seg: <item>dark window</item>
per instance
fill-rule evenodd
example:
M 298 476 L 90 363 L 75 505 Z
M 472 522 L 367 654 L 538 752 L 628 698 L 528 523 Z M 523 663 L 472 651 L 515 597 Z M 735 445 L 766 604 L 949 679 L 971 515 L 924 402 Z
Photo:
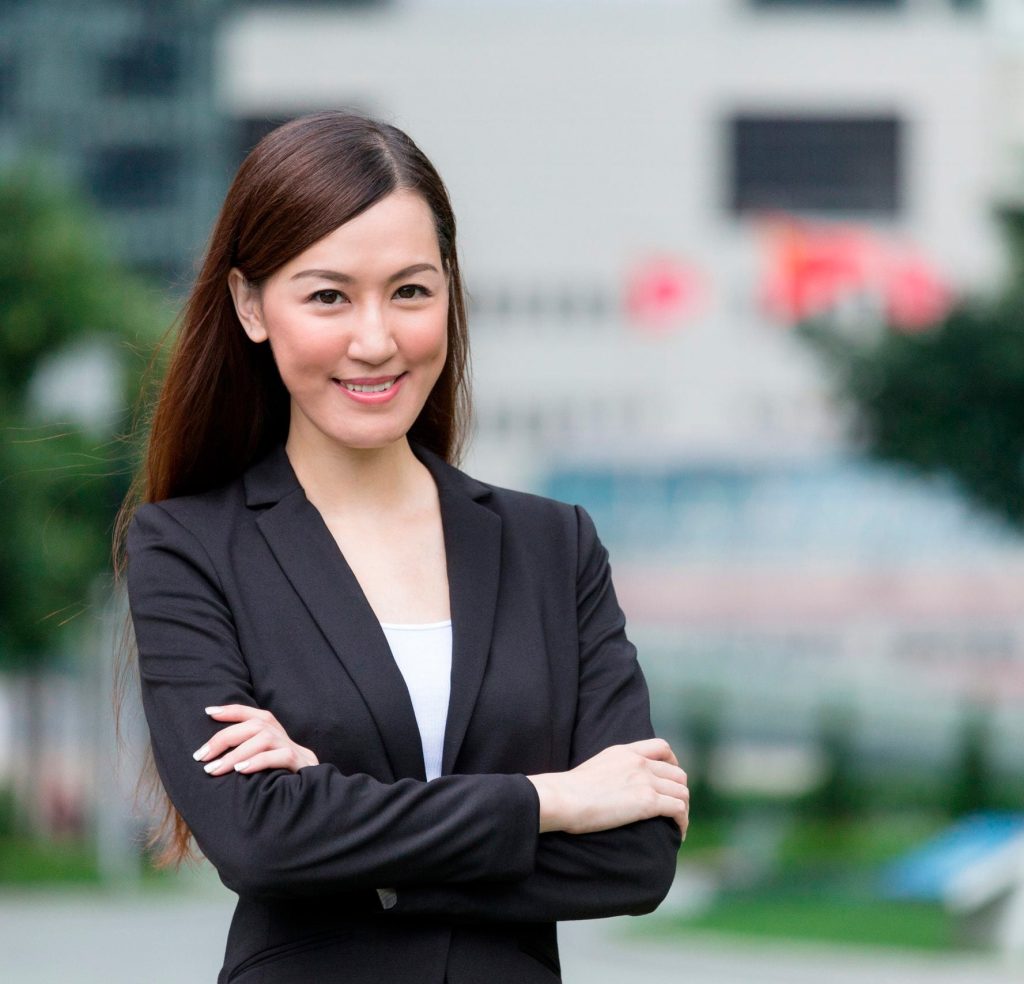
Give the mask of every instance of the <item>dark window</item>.
M 738 212 L 766 209 L 802 211 L 896 213 L 900 206 L 900 121 L 892 117 L 812 117 L 743 115 L 731 121 L 731 148 L 733 169 L 732 208 Z
M 905 0 L 748 0 L 756 8 L 804 8 L 841 9 L 846 8 L 855 10 L 862 9 L 897 9 L 905 6 Z M 956 10 L 979 10 L 982 6 L 982 0 L 947 0 L 949 6 Z
M 828 8 L 849 8 L 853 9 L 864 8 L 898 8 L 904 5 L 905 0 L 749 0 L 754 7 Z
M 174 94 L 180 78 L 180 48 L 173 40 L 161 38 L 143 38 L 134 39 L 119 51 L 105 57 L 100 64 L 100 88 L 105 95 L 131 96 L 165 96 Z
M 394 0 L 333 0 L 333 7 L 362 7 L 367 8 L 388 6 Z M 255 0 L 255 4 L 271 2 L 274 7 L 282 8 L 316 6 L 324 6 L 323 0 Z
M 126 207 L 163 205 L 171 203 L 174 199 L 176 173 L 178 169 L 178 155 L 175 148 L 160 146 L 123 146 L 104 148 L 95 153 L 89 171 L 89 183 L 94 197 L 103 206 Z

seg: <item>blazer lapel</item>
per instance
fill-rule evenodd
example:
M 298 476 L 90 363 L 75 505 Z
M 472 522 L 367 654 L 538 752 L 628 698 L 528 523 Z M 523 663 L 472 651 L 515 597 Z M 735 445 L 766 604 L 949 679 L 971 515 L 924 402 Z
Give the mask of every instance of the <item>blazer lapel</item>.
M 246 475 L 249 506 L 255 505 L 269 494 L 275 494 L 276 502 L 255 519 L 274 556 L 371 710 L 396 779 L 406 775 L 425 780 L 422 743 L 409 691 L 387 643 L 379 622 L 320 513 L 306 498 L 282 445 Z
M 501 555 L 501 517 L 479 501 L 490 495 L 490 488 L 447 463 L 441 456 L 411 441 L 414 452 L 432 472 L 438 487 L 444 535 L 453 634 L 451 684 L 442 758 L 442 775 L 453 771 L 483 679 L 490 648 L 497 600 Z
M 422 746 L 408 690 L 379 623 L 363 591 L 318 510 L 306 497 L 281 442 L 245 472 L 246 504 L 251 507 L 269 505 L 255 519 L 276 558 L 363 697 L 375 721 L 396 778 L 409 776 L 425 780 Z M 431 472 L 438 488 L 446 555 L 453 634 L 451 688 L 442 759 L 442 773 L 452 772 L 484 675 L 494 620 L 500 562 L 501 518 L 479 502 L 491 490 L 418 443 L 409 441 L 414 453 Z

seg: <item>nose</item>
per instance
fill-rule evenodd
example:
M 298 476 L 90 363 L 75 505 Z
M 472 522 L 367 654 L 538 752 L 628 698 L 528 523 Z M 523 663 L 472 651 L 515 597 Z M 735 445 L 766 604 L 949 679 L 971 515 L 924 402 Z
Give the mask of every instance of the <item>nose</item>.
M 348 354 L 353 360 L 371 364 L 382 364 L 394 355 L 398 348 L 397 343 L 390 329 L 387 317 L 381 304 L 373 301 L 368 301 L 359 308 L 358 315 L 352 322 L 353 328 L 348 347 Z

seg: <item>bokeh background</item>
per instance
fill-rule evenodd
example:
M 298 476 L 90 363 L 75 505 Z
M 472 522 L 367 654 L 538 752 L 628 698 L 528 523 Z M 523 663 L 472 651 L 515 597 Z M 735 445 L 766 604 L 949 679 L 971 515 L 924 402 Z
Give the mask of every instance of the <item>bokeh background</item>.
M 615 586 L 650 685 L 656 729 L 675 744 L 693 782 L 693 820 L 672 893 L 655 915 L 562 926 L 565 980 L 608 981 L 999 981 L 1017 979 L 1024 956 L 1024 79 L 1024 3 L 1019 0 L 375 0 L 340 2 L 190 0 L 5 0 L 0 3 L 0 957 L 4 980 L 146 982 L 214 979 L 234 898 L 207 864 L 178 874 L 154 870 L 143 842 L 152 817 L 132 793 L 146 732 L 136 698 L 127 704 L 118 746 L 111 708 L 113 652 L 126 609 L 109 570 L 111 523 L 140 455 L 133 435 L 144 373 L 186 294 L 235 168 L 261 135 L 297 114 L 348 106 L 404 127 L 437 165 L 455 202 L 469 296 L 476 419 L 466 470 L 488 481 L 585 504 L 611 554 Z

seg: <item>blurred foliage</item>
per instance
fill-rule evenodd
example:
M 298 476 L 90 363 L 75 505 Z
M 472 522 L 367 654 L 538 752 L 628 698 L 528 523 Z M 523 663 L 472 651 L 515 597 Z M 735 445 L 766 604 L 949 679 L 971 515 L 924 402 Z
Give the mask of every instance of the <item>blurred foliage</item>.
M 109 566 L 112 519 L 127 490 L 134 454 L 120 432 L 126 432 L 143 365 L 136 344 L 147 354 L 161 327 L 171 320 L 165 301 L 118 267 L 101 224 L 84 199 L 51 178 L 42 161 L 25 160 L 0 175 L 0 485 L 0 668 L 34 667 L 57 651 L 61 626 L 87 608 L 90 580 Z M 108 343 L 121 366 L 123 417 L 102 434 L 78 420 L 49 420 L 31 401 L 32 378 L 49 359 L 85 339 Z
M 819 745 L 824 765 L 822 782 L 804 799 L 804 808 L 809 815 L 832 821 L 848 820 L 861 812 L 865 801 L 856 769 L 856 753 L 854 745 L 854 714 L 851 706 L 835 703 L 824 706 L 820 713 Z
M 1024 207 L 1004 206 L 997 211 L 1009 248 L 1009 274 L 1005 289 L 996 297 L 962 299 L 938 324 L 911 334 L 890 328 L 873 337 L 856 337 L 826 320 L 808 321 L 797 330 L 822 355 L 835 373 L 842 393 L 855 407 L 860 438 L 877 458 L 908 464 L 925 473 L 951 477 L 972 500 L 1018 527 L 1024 529 Z
M 949 804 L 951 815 L 958 816 L 993 809 L 1003 805 L 995 794 L 995 780 L 990 770 L 991 715 L 984 706 L 969 706 L 963 713 L 959 736 L 958 760 L 954 766 L 950 788 Z
M 15 828 L 15 803 L 13 790 L 7 786 L 0 786 L 0 839 L 11 835 Z
M 701 689 L 693 692 L 684 700 L 685 712 L 681 730 L 688 747 L 688 756 L 685 764 L 691 803 L 690 820 L 699 823 L 704 819 L 721 817 L 725 811 L 725 804 L 710 780 L 714 756 L 722 738 L 722 696 L 718 691 Z

